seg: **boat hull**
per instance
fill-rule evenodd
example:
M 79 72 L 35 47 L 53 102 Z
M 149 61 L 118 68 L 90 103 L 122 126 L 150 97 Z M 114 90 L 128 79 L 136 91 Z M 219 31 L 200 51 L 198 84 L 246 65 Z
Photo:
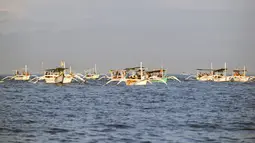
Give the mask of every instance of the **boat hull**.
M 200 81 L 213 81 L 213 77 L 211 76 L 204 76 L 202 77 L 197 77 L 197 80 Z
M 147 85 L 148 80 L 147 82 L 147 80 L 133 79 L 129 79 L 125 81 L 126 83 L 126 85 Z
M 22 81 L 26 81 L 30 79 L 30 75 L 16 75 L 14 78 L 14 80 Z
M 95 75 L 87 76 L 84 78 L 89 80 L 90 79 L 94 79 L 92 80 L 98 79 L 100 75 L 96 74 Z
M 73 78 L 73 76 L 69 75 L 65 75 L 64 80 L 63 78 L 63 83 L 71 83 Z
M 45 78 L 45 82 L 48 83 L 63 83 L 64 77 L 64 75 L 61 75 L 57 76 L 46 76 Z
M 214 78 L 213 81 L 216 82 L 226 82 L 230 81 L 230 78 L 228 77 L 222 77 L 218 78 Z
M 233 82 L 248 82 L 250 79 L 250 77 L 245 77 L 247 76 L 243 77 L 245 76 L 234 76 L 230 78 L 230 81 Z

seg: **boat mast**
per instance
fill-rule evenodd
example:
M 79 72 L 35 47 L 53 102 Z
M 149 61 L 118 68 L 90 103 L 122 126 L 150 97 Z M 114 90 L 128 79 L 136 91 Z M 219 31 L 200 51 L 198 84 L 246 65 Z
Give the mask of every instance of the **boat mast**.
M 140 70 L 141 74 L 140 72 L 141 76 L 141 80 L 143 80 L 143 73 L 142 69 L 143 71 L 142 66 L 142 62 L 140 62 Z
M 225 78 L 227 75 L 227 63 L 225 61 Z
M 97 74 L 96 65 L 95 63 L 95 70 L 94 68 L 95 74 Z
M 41 70 L 43 75 L 44 73 L 43 66 L 44 66 L 42 61 L 41 66 Z
M 211 75 L 213 75 L 213 65 L 211 61 Z
M 63 61 L 64 73 L 65 74 L 66 74 L 65 71 L 66 73 L 65 66 L 65 62 Z
M 164 73 L 163 64 L 161 63 L 162 76 L 163 77 L 164 77 Z
M 27 73 L 27 65 L 25 65 L 25 73 Z
M 244 65 L 244 78 L 246 75 L 246 69 Z

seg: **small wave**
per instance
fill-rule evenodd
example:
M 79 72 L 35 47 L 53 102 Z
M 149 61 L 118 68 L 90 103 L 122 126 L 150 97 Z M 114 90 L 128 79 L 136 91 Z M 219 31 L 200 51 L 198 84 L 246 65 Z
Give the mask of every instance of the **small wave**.
M 126 138 L 122 138 L 118 141 L 123 142 L 134 143 L 135 141 L 136 140 Z
M 63 133 L 69 132 L 69 130 L 60 128 L 49 128 L 49 130 L 44 131 L 44 132 L 52 134 Z
M 229 137 L 220 137 L 220 139 L 224 139 L 234 141 L 238 141 L 240 139 Z
M 77 117 L 73 114 L 67 114 L 66 117 L 70 118 L 74 118 Z
M 243 127 L 245 128 L 241 128 L 240 130 L 249 131 L 255 131 L 255 128 L 249 127 Z
M 207 137 L 202 138 L 207 142 L 215 142 L 217 140 L 213 139 L 212 139 L 208 137 Z
M 0 131 L 3 132 L 7 132 L 20 133 L 25 132 L 25 131 L 20 129 L 14 128 L 6 128 L 2 127 L 4 128 L 0 128 Z
M 142 141 L 139 143 L 151 143 L 151 141 Z
M 220 126 L 216 124 L 211 124 L 207 123 L 203 124 L 205 123 L 198 124 L 193 123 L 189 124 L 188 124 L 191 128 L 195 128 L 208 129 L 216 129 L 220 128 Z
M 12 122 L 23 124 L 32 124 L 36 123 L 36 121 L 28 120 L 16 120 Z
M 134 127 L 122 124 L 106 124 L 105 126 L 110 128 L 123 129 L 133 128 Z
M 247 138 L 244 139 L 254 140 L 255 142 L 255 137 L 249 137 Z

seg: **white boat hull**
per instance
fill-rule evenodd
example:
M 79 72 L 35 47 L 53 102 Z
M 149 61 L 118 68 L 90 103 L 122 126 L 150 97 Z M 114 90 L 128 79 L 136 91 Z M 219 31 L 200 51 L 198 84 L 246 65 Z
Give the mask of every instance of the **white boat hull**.
M 233 82 L 248 82 L 250 79 L 250 77 L 242 76 L 232 76 L 231 78 L 230 76 L 230 81 Z
M 63 78 L 63 83 L 71 83 L 73 78 L 73 76 L 69 75 L 65 75 L 64 80 Z
M 129 79 L 125 81 L 126 83 L 126 85 L 147 85 L 148 80 L 147 82 L 147 80 L 133 79 Z
M 14 78 L 14 80 L 25 81 L 29 80 L 30 79 L 30 75 L 16 75 Z
M 85 76 L 85 79 L 89 79 L 87 80 L 94 79 L 98 79 L 100 75 L 96 74 L 94 75 L 89 75 Z
M 134 84 L 135 85 L 147 85 L 147 80 L 143 80 L 145 81 L 139 81 Z
M 197 80 L 200 81 L 213 81 L 213 77 L 211 76 L 203 76 L 201 77 L 197 77 Z
M 45 80 L 45 82 L 48 83 L 63 83 L 64 77 L 64 75 L 60 75 L 60 77 L 58 74 L 57 76 L 53 76 L 47 77 L 46 75 Z
M 226 77 L 224 76 L 222 77 L 218 77 L 220 78 L 216 77 L 212 80 L 215 82 L 226 82 L 230 81 L 230 77 Z

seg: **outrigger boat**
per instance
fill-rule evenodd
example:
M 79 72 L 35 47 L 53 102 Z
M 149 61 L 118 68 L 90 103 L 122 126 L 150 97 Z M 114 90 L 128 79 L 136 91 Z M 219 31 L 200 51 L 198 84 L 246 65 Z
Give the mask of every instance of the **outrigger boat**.
M 112 70 L 111 72 L 110 81 L 109 81 L 104 85 L 111 83 L 109 82 L 114 82 L 118 81 L 117 85 L 121 83 L 121 82 L 125 82 L 126 85 L 145 85 L 149 82 L 150 84 L 151 82 L 145 74 L 145 69 L 146 68 L 142 67 L 142 61 L 140 64 L 140 67 L 127 68 L 120 70 Z
M 44 79 L 46 83 L 64 83 L 64 73 L 65 69 L 66 69 L 68 68 L 57 67 L 59 68 L 52 69 L 48 69 L 46 70 L 44 75 Z
M 165 73 L 165 70 L 163 69 L 155 69 L 157 70 L 146 71 L 146 74 L 148 78 L 149 78 L 151 82 L 158 82 L 162 83 L 167 84 L 168 77 L 166 77 L 164 73 Z
M 13 76 L 8 76 L 4 78 L 1 80 L 2 82 L 6 79 L 13 80 L 24 81 L 28 81 L 29 80 L 31 75 L 30 74 L 28 71 L 27 65 L 25 65 L 25 68 L 21 70 L 15 70 L 15 72 Z
M 97 73 L 96 65 L 95 63 L 95 67 L 91 69 L 90 69 L 87 71 L 85 71 L 85 74 L 84 78 L 87 79 L 93 79 L 94 80 L 99 78 L 100 76 L 101 75 Z
M 149 79 L 148 75 L 146 75 L 145 69 L 142 65 L 142 62 L 140 62 L 140 67 L 128 68 L 124 69 L 128 72 L 127 76 L 128 77 L 124 79 L 126 80 L 122 80 L 127 84 L 125 85 L 147 85 L 148 82 L 152 84 L 150 80 Z M 128 74 L 131 72 L 132 72 L 132 74 Z
M 66 73 L 66 70 L 69 68 L 65 68 L 65 62 L 61 61 L 61 66 L 56 68 L 50 69 L 48 69 L 44 71 L 44 75 L 40 77 L 37 77 L 29 81 L 35 83 L 41 80 L 45 80 L 46 83 L 62 83 L 66 84 L 67 83 L 71 83 L 73 79 L 74 80 L 77 80 L 75 81 L 81 80 L 79 81 L 85 82 L 85 80 L 81 78 L 81 77 L 77 75 L 79 74 L 73 74 L 71 71 L 71 66 L 70 68 L 70 72 L 68 73 Z
M 166 76 L 165 71 L 166 73 L 166 70 L 162 68 L 160 69 L 158 69 L 150 71 L 146 71 L 146 75 L 147 75 L 151 82 L 158 82 L 163 83 L 167 85 L 168 78 L 169 79 L 171 79 L 176 80 L 180 82 L 181 82 L 177 77 L 173 76 Z
M 222 68 L 220 69 L 213 70 L 213 81 L 216 82 L 225 82 L 229 81 L 229 77 L 226 75 L 226 71 L 227 69 Z
M 197 73 L 196 78 L 198 81 L 213 81 L 213 73 L 212 75 L 213 70 L 211 69 L 197 69 Z
M 225 82 L 229 81 L 230 78 L 227 75 L 227 71 L 226 62 L 225 64 L 225 68 L 215 69 L 212 68 L 212 63 L 211 65 L 211 69 L 197 69 L 197 74 L 196 79 L 200 81 L 208 81 L 221 82 Z
M 109 73 L 110 71 L 110 76 L 105 75 L 105 76 L 102 77 L 98 80 L 104 79 L 102 78 L 106 78 L 110 80 L 104 85 L 106 85 L 112 82 L 119 82 L 125 79 L 126 72 L 127 71 L 122 69 L 120 70 L 110 70 Z
M 255 80 L 255 78 L 250 76 L 248 76 L 246 75 L 247 71 L 247 70 L 244 65 L 244 69 L 237 69 L 233 70 L 232 75 L 230 78 L 230 81 L 233 82 L 247 82 Z

